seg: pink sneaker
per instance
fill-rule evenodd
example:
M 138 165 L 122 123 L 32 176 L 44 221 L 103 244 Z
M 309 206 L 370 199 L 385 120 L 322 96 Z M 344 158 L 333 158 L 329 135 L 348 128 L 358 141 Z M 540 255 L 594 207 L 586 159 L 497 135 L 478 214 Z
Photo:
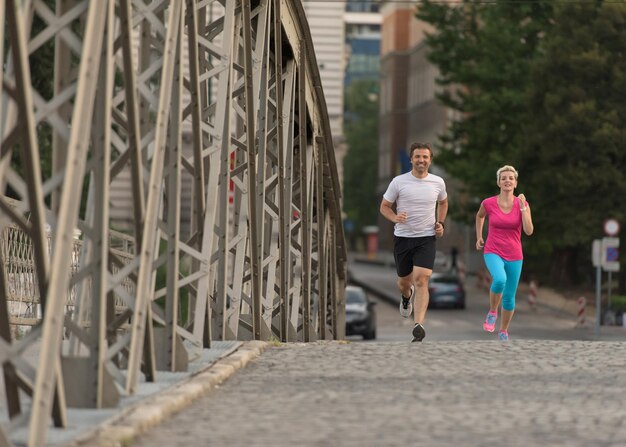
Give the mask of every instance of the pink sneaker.
M 483 322 L 483 327 L 485 331 L 492 332 L 494 331 L 497 318 L 497 313 L 490 311 L 489 311 L 486 318 L 484 324 Z
M 507 331 L 499 331 L 499 340 L 502 341 L 507 341 L 509 340 L 509 336 Z

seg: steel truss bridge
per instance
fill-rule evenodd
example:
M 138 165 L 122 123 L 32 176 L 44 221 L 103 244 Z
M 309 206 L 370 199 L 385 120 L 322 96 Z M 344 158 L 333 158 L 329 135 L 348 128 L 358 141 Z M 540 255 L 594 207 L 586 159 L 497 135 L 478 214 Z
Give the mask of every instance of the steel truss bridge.
M 184 371 L 190 361 L 215 340 L 261 340 L 304 341 L 344 338 L 344 290 L 346 279 L 346 252 L 340 214 L 340 191 L 326 107 L 308 25 L 301 0 L 8 0 L 0 2 L 0 55 L 4 65 L 0 77 L 0 234 L 2 242 L 0 277 L 0 349 L 9 422 L 0 429 L 0 445 L 11 445 L 11 433 L 26 426 L 29 446 L 44 446 L 50 426 L 63 427 L 68 423 L 67 407 L 99 408 L 116 406 L 120 396 L 135 393 L 139 380 L 154 381 L 157 370 Z M 132 216 L 128 228 L 117 228 L 111 216 L 114 183 L 123 176 L 127 179 L 126 196 Z M 14 324 L 28 321 L 11 314 L 17 295 L 38 312 L 29 331 L 17 338 Z M 24 353 L 35 345 L 40 352 L 34 365 Z M 183 209 L 188 209 L 188 230 L 183 230 Z M 182 194 L 185 180 L 192 186 L 190 195 Z

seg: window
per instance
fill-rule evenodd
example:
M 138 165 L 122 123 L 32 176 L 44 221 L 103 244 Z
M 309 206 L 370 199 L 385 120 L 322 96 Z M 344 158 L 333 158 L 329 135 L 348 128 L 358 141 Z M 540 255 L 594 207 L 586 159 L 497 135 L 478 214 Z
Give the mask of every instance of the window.
M 353 12 L 370 12 L 375 13 L 379 11 L 379 6 L 375 1 L 371 0 L 348 0 L 346 7 L 346 11 Z

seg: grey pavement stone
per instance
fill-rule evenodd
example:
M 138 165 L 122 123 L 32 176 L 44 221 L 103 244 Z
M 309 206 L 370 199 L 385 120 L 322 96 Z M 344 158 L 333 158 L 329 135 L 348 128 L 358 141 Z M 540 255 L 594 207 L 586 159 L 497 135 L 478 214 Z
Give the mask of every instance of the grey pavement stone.
M 268 343 L 257 341 L 251 341 L 244 344 L 240 342 L 234 343 L 234 348 L 240 348 L 234 353 L 219 359 L 209 367 L 205 363 L 205 368 L 197 367 L 193 368 L 194 374 L 190 374 L 173 386 L 169 387 L 117 412 L 115 416 L 76 437 L 64 445 L 68 447 L 86 446 L 95 447 L 102 447 L 127 445 L 137 436 L 190 405 L 194 401 L 210 391 L 261 354 L 267 347 Z M 224 344 L 233 344 L 233 342 L 220 342 Z
M 262 342 L 215 341 L 210 349 L 203 349 L 197 358 L 190 361 L 189 370 L 185 372 L 171 372 L 157 371 L 156 383 L 145 382 L 142 377 L 135 394 L 128 396 L 121 396 L 120 403 L 116 408 L 90 409 L 68 408 L 68 427 L 56 428 L 51 426 L 48 430 L 47 445 L 87 445 L 91 446 L 104 445 L 121 445 L 121 441 L 131 438 L 143 430 L 159 422 L 170 414 L 187 406 L 195 399 L 209 391 L 213 386 L 223 381 L 252 359 L 259 355 L 266 345 Z M 26 445 L 28 437 L 28 426 L 13 428 L 10 440 L 16 445 Z M 6 424 L 8 418 L 4 396 L 0 400 L 0 423 Z M 36 348 L 26 359 L 36 365 L 38 353 Z M 28 400 L 24 404 L 24 409 L 28 410 Z M 118 424 L 121 419 L 125 424 Z
M 176 446 L 207 445 L 250 446 L 485 446 L 522 446 L 539 445 L 562 446 L 603 446 L 626 445 L 622 394 L 626 386 L 624 342 L 554 341 L 510 341 L 509 342 L 361 343 L 321 342 L 273 347 L 214 391 L 136 441 L 137 446 L 167 445 Z

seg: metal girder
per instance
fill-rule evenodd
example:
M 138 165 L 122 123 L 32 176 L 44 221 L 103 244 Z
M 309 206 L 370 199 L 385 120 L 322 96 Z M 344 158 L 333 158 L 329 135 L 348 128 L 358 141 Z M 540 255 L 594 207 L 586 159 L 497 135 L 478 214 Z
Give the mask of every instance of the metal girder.
M 5 241 L 26 241 L 17 261 L 2 254 L 0 273 L 0 350 L 11 426 L 29 424 L 28 446 L 44 445 L 50 418 L 58 427 L 67 424 L 67 406 L 102 408 L 116 405 L 120 395 L 135 393 L 141 375 L 147 381 L 156 381 L 156 370 L 185 371 L 189 359 L 197 356 L 215 339 L 306 341 L 343 337 L 346 257 L 340 210 L 340 193 L 325 102 L 303 6 L 296 0 L 98 0 L 58 0 L 53 3 L 41 0 L 9 0 L 0 3 L 0 35 L 9 45 L 0 47 L 3 70 L 0 75 L 0 237 Z M 28 303 L 39 312 L 35 319 L 13 318 L 12 286 L 27 279 L 32 285 Z M 28 61 L 45 54 L 54 58 L 46 91 L 39 67 L 30 67 Z M 10 321 L 39 321 L 21 340 L 16 339 Z M 128 205 L 128 225 L 113 219 L 113 210 L 119 211 L 123 199 Z M 29 346 L 40 350 L 36 367 L 21 356 Z M 20 389 L 33 398 L 24 415 Z M 20 261 L 23 270 L 10 269 L 10 263 Z M 0 434 L 10 442 L 11 432 Z

